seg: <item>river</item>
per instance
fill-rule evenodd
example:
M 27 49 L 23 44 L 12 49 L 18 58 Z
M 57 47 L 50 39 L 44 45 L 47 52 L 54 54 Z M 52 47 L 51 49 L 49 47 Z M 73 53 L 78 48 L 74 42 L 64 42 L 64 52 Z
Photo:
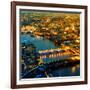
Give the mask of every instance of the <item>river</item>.
M 21 43 L 33 43 L 35 46 L 37 50 L 37 51 L 42 50 L 52 49 L 57 48 L 52 41 L 47 40 L 49 39 L 44 39 L 40 37 L 33 37 L 28 34 L 29 35 L 24 34 L 26 35 L 21 35 Z
M 53 49 L 58 47 L 56 46 L 55 46 L 53 42 L 48 40 L 49 39 L 45 39 L 38 37 L 30 36 L 29 34 L 25 35 L 27 34 L 23 35 L 21 35 L 20 38 L 20 43 L 33 43 L 36 47 L 36 49 L 37 51 L 42 50 Z M 65 67 L 61 69 L 62 68 L 55 69 L 50 72 L 48 72 L 48 74 L 50 77 L 54 77 L 65 76 L 79 76 L 80 74 L 80 65 L 78 64 L 73 66 L 67 67 Z M 29 74 L 25 77 L 27 78 L 28 76 L 28 79 L 30 74 Z M 44 76 L 36 75 L 40 77 L 39 78 Z

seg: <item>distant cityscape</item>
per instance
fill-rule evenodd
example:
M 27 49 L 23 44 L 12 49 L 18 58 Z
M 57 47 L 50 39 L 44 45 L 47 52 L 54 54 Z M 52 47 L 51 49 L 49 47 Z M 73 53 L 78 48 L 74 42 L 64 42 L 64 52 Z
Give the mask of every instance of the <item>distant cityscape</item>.
M 71 66 L 76 68 L 74 72 L 77 72 L 77 67 L 75 66 L 80 64 L 80 14 L 76 13 L 67 13 L 53 12 L 27 11 L 21 10 L 20 13 L 20 32 L 21 38 L 20 36 L 21 42 L 20 40 L 21 50 L 21 78 L 31 78 L 50 77 L 55 77 L 55 75 L 51 74 L 53 69 L 63 67 L 65 68 L 66 66 L 67 68 Z M 60 75 L 62 76 L 77 75 L 75 76 L 80 75 L 80 67 L 78 70 L 78 74 L 76 73 L 74 74 L 70 72 L 71 73 Z M 32 74 L 30 73 L 31 71 L 32 73 Z

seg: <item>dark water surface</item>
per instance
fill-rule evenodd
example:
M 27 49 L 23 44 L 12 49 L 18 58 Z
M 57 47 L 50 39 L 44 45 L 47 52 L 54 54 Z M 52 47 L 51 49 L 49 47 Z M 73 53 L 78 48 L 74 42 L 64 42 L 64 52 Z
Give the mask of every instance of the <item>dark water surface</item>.
M 29 35 L 21 35 L 21 43 L 33 43 L 35 46 L 38 52 L 38 50 L 44 50 L 57 48 L 52 41 L 48 40 L 49 39 L 45 39 L 38 37 L 39 38 L 33 37 L 32 37 Z
M 61 69 L 61 68 L 51 71 L 51 73 L 50 74 L 55 77 L 64 76 L 79 76 L 80 74 L 80 65 L 78 63 L 77 65 L 69 67 L 65 67 Z
M 58 69 L 54 68 L 55 69 L 49 69 L 45 71 L 44 72 L 42 67 L 41 69 L 40 67 L 35 70 L 31 72 L 27 72 L 27 74 L 22 78 L 40 78 L 53 77 L 62 77 L 75 76 L 80 76 L 80 65 L 78 64 L 73 66 L 60 68 L 58 66 Z

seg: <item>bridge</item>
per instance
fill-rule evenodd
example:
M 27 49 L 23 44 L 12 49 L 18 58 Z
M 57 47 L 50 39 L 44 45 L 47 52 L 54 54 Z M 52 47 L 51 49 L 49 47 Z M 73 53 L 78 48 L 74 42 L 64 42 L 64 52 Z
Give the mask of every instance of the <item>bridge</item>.
M 68 59 L 71 60 L 77 60 L 75 59 L 80 60 L 79 54 L 79 50 L 74 49 L 70 48 L 65 49 L 57 48 L 58 49 L 45 50 L 39 51 L 41 61 L 42 59 L 43 61 L 41 62 L 46 63 L 48 63 L 56 61 Z M 72 59 L 69 59 L 70 58 Z

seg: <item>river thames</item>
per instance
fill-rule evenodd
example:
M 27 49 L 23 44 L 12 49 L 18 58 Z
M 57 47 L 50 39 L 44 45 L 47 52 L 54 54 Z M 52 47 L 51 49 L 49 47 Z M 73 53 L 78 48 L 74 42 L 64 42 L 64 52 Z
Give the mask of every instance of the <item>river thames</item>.
M 55 46 L 53 42 L 47 39 L 42 39 L 44 38 L 32 36 L 28 34 L 23 34 L 25 35 L 21 35 L 20 40 L 21 45 L 23 43 L 29 44 L 27 43 L 33 43 L 35 46 L 37 51 L 42 50 L 46 50 L 58 48 L 58 46 Z M 55 68 L 51 70 L 52 69 L 48 70 L 46 71 L 48 72 L 46 72 L 49 77 L 56 77 L 71 76 L 79 76 L 80 74 L 80 64 L 76 64 L 76 65 L 66 67 L 62 67 L 61 69 L 61 67 Z M 35 76 L 34 74 L 34 78 L 37 78 L 46 77 L 45 73 L 43 72 L 39 72 L 39 70 Z M 32 75 L 29 71 L 24 78 L 28 78 L 33 76 Z M 39 69 L 38 67 L 37 71 Z M 49 60 L 50 62 L 50 59 Z

